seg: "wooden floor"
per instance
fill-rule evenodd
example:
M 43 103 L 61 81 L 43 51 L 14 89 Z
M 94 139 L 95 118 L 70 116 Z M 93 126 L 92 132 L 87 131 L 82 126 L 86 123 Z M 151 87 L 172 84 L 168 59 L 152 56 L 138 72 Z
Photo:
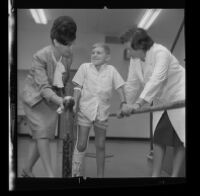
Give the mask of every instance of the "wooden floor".
M 150 151 L 150 146 L 149 142 L 131 141 L 122 141 L 118 140 L 116 141 L 112 141 L 106 140 L 106 155 L 109 155 L 106 159 L 105 168 L 105 177 L 113 178 L 118 177 L 122 178 L 125 177 L 137 178 L 142 177 L 151 177 L 152 161 L 146 157 Z M 18 137 L 18 169 L 17 173 L 19 178 L 29 152 L 29 149 L 34 142 L 28 137 Z M 59 140 L 53 140 L 50 145 L 52 158 L 53 168 L 56 173 L 56 177 L 62 177 L 62 142 Z M 85 163 L 85 173 L 86 177 L 96 177 L 96 159 L 90 156 L 86 156 Z M 36 177 L 46 177 L 46 175 L 42 165 L 40 158 L 34 167 L 33 171 Z M 87 151 L 88 155 L 95 153 L 95 149 L 94 142 L 90 140 Z M 163 171 L 162 174 L 163 177 L 168 177 L 169 175 Z

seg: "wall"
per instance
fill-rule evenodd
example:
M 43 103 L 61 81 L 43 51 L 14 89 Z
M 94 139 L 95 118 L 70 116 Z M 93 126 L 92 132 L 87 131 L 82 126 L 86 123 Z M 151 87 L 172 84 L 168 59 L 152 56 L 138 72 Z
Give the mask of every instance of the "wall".
M 148 31 L 150 35 L 153 39 L 156 42 L 162 44 L 170 50 L 174 42 L 181 25 L 184 17 L 184 9 L 164 9 Z M 185 66 L 185 60 L 184 62 L 185 56 L 185 41 L 184 26 L 177 41 L 176 45 L 173 51 L 173 53 L 179 61 L 182 66 Z
M 174 49 L 173 53 L 179 61 L 182 66 L 185 67 L 185 30 L 183 26 L 182 32 L 181 30 L 180 36 Z

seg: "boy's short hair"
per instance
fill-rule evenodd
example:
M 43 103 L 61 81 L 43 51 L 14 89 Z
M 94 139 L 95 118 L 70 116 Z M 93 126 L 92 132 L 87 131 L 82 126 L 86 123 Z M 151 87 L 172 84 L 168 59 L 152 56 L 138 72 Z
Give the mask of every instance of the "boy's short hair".
M 60 44 L 67 45 L 72 42 L 76 39 L 76 36 L 77 26 L 74 20 L 69 16 L 61 16 L 56 19 L 55 20 L 51 29 L 50 38 L 51 36 L 52 43 L 55 38 Z
M 104 49 L 106 54 L 109 55 L 110 55 L 110 48 L 107 44 L 103 43 L 99 43 L 101 42 L 93 44 L 92 48 L 100 47 Z

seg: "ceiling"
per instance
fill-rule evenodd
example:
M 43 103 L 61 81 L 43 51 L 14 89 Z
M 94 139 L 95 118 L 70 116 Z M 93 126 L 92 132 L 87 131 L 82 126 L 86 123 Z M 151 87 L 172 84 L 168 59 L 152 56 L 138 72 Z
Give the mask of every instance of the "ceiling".
M 52 25 L 54 19 L 62 15 L 68 15 L 72 17 L 76 21 L 78 28 L 77 33 L 98 33 L 106 35 L 110 35 L 117 36 L 134 25 L 137 25 L 142 17 L 146 9 L 44 9 L 48 19 L 48 25 L 41 25 L 35 24 L 28 10 L 26 9 L 18 9 L 18 13 L 17 17 L 18 21 L 18 28 L 25 30 L 46 29 L 46 28 L 50 29 Z M 183 9 L 163 9 L 163 10 L 152 26 L 156 26 L 163 27 L 159 29 L 166 29 L 168 25 L 165 24 L 170 22 L 170 25 L 174 24 L 174 28 L 172 25 L 171 31 L 175 29 L 180 26 L 181 21 L 183 17 L 184 11 Z
M 47 28 L 51 28 L 49 27 L 52 26 L 53 20 L 59 16 L 64 15 L 68 15 L 72 17 L 76 22 L 78 27 L 78 32 L 76 33 L 97 33 L 109 35 L 118 35 L 123 29 L 127 29 L 131 27 L 133 25 L 137 24 L 141 17 L 144 12 L 144 9 L 111 9 L 113 10 L 107 9 L 45 9 L 45 13 L 46 13 L 48 19 L 48 23 Z M 30 15 L 29 11 L 27 10 L 18 10 L 18 23 L 20 26 L 20 28 L 26 29 L 30 29 L 35 27 L 36 25 Z

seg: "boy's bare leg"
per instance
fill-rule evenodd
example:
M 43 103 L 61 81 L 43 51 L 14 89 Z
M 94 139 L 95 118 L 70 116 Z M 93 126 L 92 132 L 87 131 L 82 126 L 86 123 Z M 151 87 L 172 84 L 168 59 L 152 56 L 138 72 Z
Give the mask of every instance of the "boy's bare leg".
M 77 132 L 77 140 L 74 149 L 72 161 L 72 177 L 77 177 L 82 175 L 81 172 L 83 159 L 84 159 L 87 148 L 88 141 L 90 128 L 91 127 L 79 126 L 79 128 Z
M 96 155 L 97 171 L 97 177 L 101 177 L 100 178 L 104 177 L 105 160 L 105 145 L 106 133 L 106 129 L 103 129 L 95 126 L 94 128 L 95 134 L 95 139 L 96 151 Z

